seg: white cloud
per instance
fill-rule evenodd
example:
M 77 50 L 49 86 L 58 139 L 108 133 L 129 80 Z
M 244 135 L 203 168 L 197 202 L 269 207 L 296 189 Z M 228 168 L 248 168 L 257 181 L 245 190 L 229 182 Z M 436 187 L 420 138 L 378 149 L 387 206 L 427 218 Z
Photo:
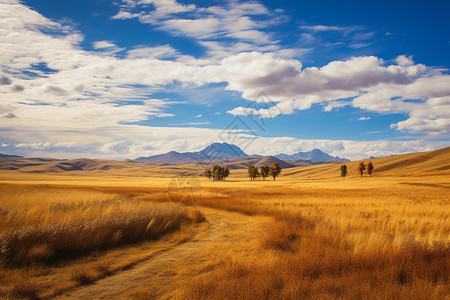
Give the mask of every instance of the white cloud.
M 372 118 L 370 117 L 362 116 L 364 117 L 360 117 L 358 120 L 362 121 L 366 120 L 370 120 Z
M 431 135 L 444 135 L 450 133 L 450 76 L 443 74 L 420 78 L 413 82 L 405 85 L 397 84 L 382 84 L 369 88 L 366 92 L 353 100 L 353 106 L 364 109 L 384 113 L 405 113 L 409 115 L 409 119 L 391 125 L 391 127 L 396 129 L 418 133 L 427 133 Z
M 324 108 L 325 112 L 349 104 L 348 99 L 353 99 L 352 105 L 365 110 L 383 113 L 402 113 L 409 114 L 409 119 L 393 125 L 392 128 L 414 132 L 436 135 L 442 135 L 450 132 L 449 119 L 450 121 L 448 97 L 450 97 L 450 76 L 420 64 L 414 64 L 411 59 L 401 56 L 397 59 L 401 64 L 387 64 L 382 60 L 376 57 L 355 57 L 345 61 L 333 61 L 321 68 L 311 67 L 302 70 L 300 61 L 277 58 L 270 54 L 253 52 L 239 54 L 225 58 L 221 64 L 221 80 L 229 83 L 227 89 L 239 91 L 245 99 L 258 101 L 257 96 L 263 91 L 271 97 L 277 104 L 272 108 L 266 108 L 258 110 L 251 110 L 240 107 L 228 111 L 234 115 L 257 115 L 261 117 L 274 117 L 280 114 L 290 114 L 298 110 L 309 109 L 313 103 L 329 102 Z
M 325 112 L 329 112 L 335 109 L 336 109 L 350 105 L 351 105 L 351 101 L 340 100 L 342 101 L 336 100 L 338 101 L 331 101 L 327 102 L 323 109 Z
M 247 116 L 253 114 L 255 111 L 255 109 L 246 107 L 237 107 L 231 110 L 229 110 L 226 112 L 235 116 Z
M 201 114 L 199 114 L 194 117 L 196 118 L 200 118 L 204 115 Z
M 113 43 L 109 41 L 97 41 L 93 43 L 94 50 L 95 49 L 101 49 L 112 48 L 116 48 L 117 46 Z
M 396 60 L 397 64 L 401 66 L 410 66 L 414 65 L 414 61 L 412 60 L 412 56 L 406 57 L 408 56 L 402 55 L 401 55 L 396 58 Z
M 72 142 L 59 142 L 55 143 L 51 142 L 36 142 L 34 143 L 22 143 L 14 144 L 15 149 L 16 148 L 21 148 L 40 149 L 46 149 L 63 147 L 64 148 L 69 148 L 76 147 L 76 143 Z
M 127 58 L 132 59 L 136 59 L 159 58 L 164 58 L 179 57 L 180 53 L 169 45 L 161 45 L 163 46 L 145 47 L 146 46 L 137 47 L 134 49 L 127 52 L 128 53 Z
M 208 18 L 190 19 L 170 19 L 163 22 L 162 29 L 169 31 L 175 34 L 184 34 L 192 36 L 199 38 L 206 38 L 214 36 L 219 30 L 219 21 L 217 18 L 209 17 Z
M 360 28 L 360 26 L 337 26 L 319 25 L 303 25 L 298 27 L 300 28 L 300 29 L 317 32 L 329 31 L 333 31 L 350 32 L 356 30 Z
M 270 29 L 270 26 L 280 21 L 276 14 L 270 11 L 263 5 L 257 2 L 238 2 L 232 1 L 227 3 L 223 6 L 216 6 L 202 7 L 194 5 L 184 5 L 172 0 L 150 1 L 136 1 L 124 0 L 120 10 L 112 19 L 123 19 L 138 18 L 140 22 L 153 25 L 157 28 L 175 35 L 181 35 L 196 38 L 199 42 L 212 41 L 217 41 L 223 38 L 230 38 L 251 44 L 253 50 L 262 45 L 269 44 L 275 44 L 278 42 L 272 40 L 271 35 L 262 30 Z M 152 3 L 154 9 L 150 10 L 144 5 Z M 265 16 L 265 21 L 254 18 L 256 16 Z

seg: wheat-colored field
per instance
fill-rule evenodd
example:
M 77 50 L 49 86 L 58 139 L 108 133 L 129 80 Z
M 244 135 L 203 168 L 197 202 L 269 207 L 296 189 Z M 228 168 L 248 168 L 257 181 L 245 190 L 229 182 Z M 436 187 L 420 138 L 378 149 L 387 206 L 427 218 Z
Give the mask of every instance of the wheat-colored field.
M 204 298 L 219 299 L 244 298 L 383 299 L 388 298 L 411 299 L 444 299 L 449 297 L 450 253 L 450 150 L 446 148 L 432 152 L 373 159 L 375 171 L 372 177 L 360 177 L 356 170 L 358 162 L 348 162 L 349 176 L 344 179 L 340 177 L 340 163 L 285 169 L 276 181 L 249 181 L 244 170 L 233 170 L 225 182 L 214 182 L 198 177 L 181 177 L 175 182 L 166 174 L 160 177 L 156 166 L 148 166 L 153 170 L 126 176 L 114 173 L 100 172 L 41 174 L 0 171 L 0 240 L 1 244 L 0 297 L 32 297 L 115 298 L 151 299 L 156 298 Z

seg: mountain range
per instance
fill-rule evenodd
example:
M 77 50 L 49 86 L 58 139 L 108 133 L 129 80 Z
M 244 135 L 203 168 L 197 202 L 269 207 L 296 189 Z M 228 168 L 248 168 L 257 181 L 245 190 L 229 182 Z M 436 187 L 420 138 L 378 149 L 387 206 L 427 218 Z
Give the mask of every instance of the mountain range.
M 236 145 L 225 143 L 213 143 L 201 151 L 195 152 L 179 152 L 173 151 L 163 154 L 145 157 L 140 157 L 134 160 L 140 162 L 154 163 L 175 164 L 197 162 L 227 162 L 245 159 L 257 162 L 257 164 L 263 164 L 259 159 L 265 159 L 264 164 L 268 164 L 274 162 L 278 162 L 284 168 L 320 162 L 345 162 L 349 161 L 348 159 L 333 157 L 325 153 L 318 149 L 315 149 L 309 152 L 300 152 L 290 155 L 284 154 L 280 154 L 272 156 L 248 155 Z
M 330 156 L 329 154 L 325 153 L 318 149 L 313 149 L 312 151 L 306 152 L 299 152 L 291 155 L 283 154 L 279 154 L 274 156 L 276 157 L 283 160 L 307 160 L 315 162 L 321 161 L 324 162 L 346 162 L 350 161 L 350 160 L 343 158 L 339 158 L 338 156 L 334 157 Z

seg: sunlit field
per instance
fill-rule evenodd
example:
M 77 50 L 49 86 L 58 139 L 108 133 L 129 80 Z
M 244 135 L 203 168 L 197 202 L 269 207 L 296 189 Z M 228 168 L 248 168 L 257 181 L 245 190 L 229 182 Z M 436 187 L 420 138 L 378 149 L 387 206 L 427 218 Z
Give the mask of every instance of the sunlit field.
M 294 298 L 303 297 L 322 298 L 369 298 L 440 299 L 449 294 L 448 277 L 450 268 L 450 228 L 448 187 L 426 186 L 416 183 L 416 179 L 392 178 L 385 179 L 363 178 L 364 185 L 359 178 L 340 180 L 304 181 L 283 180 L 268 183 L 258 182 L 260 188 L 243 188 L 241 192 L 233 191 L 217 192 L 220 196 L 199 200 L 207 206 L 240 211 L 249 214 L 261 214 L 274 216 L 274 220 L 265 234 L 258 239 L 260 248 L 249 256 L 238 260 L 229 256 L 210 273 L 196 278 L 179 290 L 179 299 L 186 295 L 196 298 L 249 298 L 253 297 Z M 434 178 L 427 182 L 440 182 L 443 178 Z M 223 204 L 228 200 L 232 204 Z
M 203 218 L 200 212 L 166 204 L 155 204 L 135 200 L 124 192 L 120 193 L 105 192 L 83 188 L 66 188 L 50 184 L 43 186 L 21 185 L 1 185 L 0 230 L 0 256 L 2 267 L 2 287 L 10 286 L 9 296 L 35 297 L 41 288 L 34 285 L 29 286 L 28 281 L 22 276 L 27 276 L 28 272 L 47 273 L 49 267 L 58 267 L 77 258 L 106 253 L 107 250 L 121 248 L 147 241 L 156 240 L 166 235 L 183 229 L 193 223 L 201 222 Z M 70 275 L 72 281 L 79 284 L 87 283 L 111 273 L 115 268 L 106 260 L 99 259 L 93 266 L 74 267 Z M 7 295 L 6 289 L 2 289 L 3 296 Z
M 1 297 L 74 297 L 151 299 L 156 298 L 199 299 L 267 298 L 360 299 L 444 299 L 449 297 L 450 249 L 450 213 L 448 156 L 438 155 L 437 164 L 415 169 L 406 163 L 401 164 L 406 172 L 388 166 L 399 163 L 399 157 L 373 159 L 376 171 L 372 177 L 360 177 L 354 170 L 356 162 L 349 163 L 350 175 L 344 179 L 339 176 L 339 164 L 286 169 L 276 181 L 249 181 L 245 170 L 233 170 L 225 182 L 215 182 L 196 176 L 179 178 L 178 189 L 171 189 L 171 178 L 167 176 L 148 175 L 120 176 L 113 174 L 101 176 L 97 173 L 73 174 L 19 174 L 15 172 L 2 172 L 0 216 L 1 268 Z M 116 289 L 112 283 L 121 282 L 122 289 Z M 140 271 L 145 263 L 150 271 Z

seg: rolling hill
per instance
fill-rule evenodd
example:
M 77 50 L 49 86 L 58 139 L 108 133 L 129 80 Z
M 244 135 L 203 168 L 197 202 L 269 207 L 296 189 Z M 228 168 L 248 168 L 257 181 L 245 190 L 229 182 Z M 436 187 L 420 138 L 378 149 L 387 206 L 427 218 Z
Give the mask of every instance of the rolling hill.
M 264 164 L 265 165 L 269 166 L 273 163 L 277 163 L 279 164 L 281 168 L 286 169 L 284 168 L 289 168 L 296 167 L 296 165 L 290 163 L 277 158 L 273 156 L 265 156 L 265 157 L 258 161 L 255 165 L 258 167 L 259 167 Z
M 373 176 L 406 176 L 429 175 L 450 175 L 450 147 L 445 148 L 433 151 L 407 154 L 363 160 L 347 162 L 345 163 L 348 167 L 348 177 L 356 177 L 360 176 L 357 170 L 358 165 L 360 161 L 368 162 L 370 160 L 374 166 L 374 172 Z M 285 171 L 283 175 L 298 177 L 328 177 L 340 177 L 340 165 L 343 163 L 331 163 L 312 166 L 291 168 Z

